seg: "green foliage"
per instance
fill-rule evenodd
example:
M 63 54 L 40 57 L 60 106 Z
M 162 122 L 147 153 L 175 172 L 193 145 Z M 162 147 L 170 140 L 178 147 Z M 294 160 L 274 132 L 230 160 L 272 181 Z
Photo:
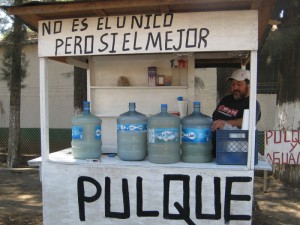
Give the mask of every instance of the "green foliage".
M 269 60 L 272 59 L 272 61 L 275 60 L 281 60 L 285 58 L 294 49 L 300 37 L 300 25 L 295 25 L 297 26 L 291 26 L 287 27 L 281 26 L 278 30 L 274 31 L 270 31 L 270 32 L 264 44 L 261 54 L 266 55 L 267 55 Z
M 3 56 L 2 62 L 3 66 L 1 69 L 0 78 L 2 80 L 3 80 L 7 81 L 7 85 L 9 89 L 11 84 L 10 81 L 11 72 L 12 62 L 12 54 L 13 48 L 8 46 Z M 26 60 L 26 56 L 23 52 L 21 55 L 22 66 L 21 64 L 21 71 L 20 78 L 22 83 L 24 79 L 27 75 L 27 73 L 26 69 L 28 65 L 28 61 Z M 21 85 L 22 89 L 23 88 L 27 85 Z
M 8 27 L 9 22 L 8 18 L 4 16 L 0 16 L 0 38 L 2 33 L 3 35 L 7 29 L 7 25 Z M 1 37 L 0 39 L 1 41 Z
M 2 43 L 4 43 L 2 61 L 3 66 L 0 69 L 0 80 L 4 80 L 7 81 L 7 85 L 9 89 L 11 86 L 11 76 L 13 63 L 12 60 L 16 45 L 16 44 L 13 44 L 12 40 L 16 37 L 12 37 L 16 35 L 18 40 L 24 40 L 26 37 L 27 31 L 24 25 L 21 30 L 15 31 L 11 30 L 5 33 L 4 40 L 3 38 Z M 28 61 L 26 60 L 26 56 L 24 52 L 22 52 L 20 56 L 21 58 L 21 67 L 19 77 L 20 78 L 22 83 L 27 74 L 26 69 L 28 65 Z M 24 45 L 24 41 L 22 41 L 17 45 Z M 21 87 L 25 87 L 25 85 L 21 85 Z
M 10 17 L 8 16 L 4 10 L 0 9 L 0 42 L 2 38 L 11 28 L 12 22 L 12 21 Z M 11 6 L 13 4 L 13 0 L 1 0 L 1 4 L 0 5 Z
M 270 30 L 269 34 L 265 41 L 262 49 L 260 54 L 267 58 L 267 63 L 274 61 L 282 60 L 292 53 L 291 52 L 295 50 L 295 46 L 299 43 L 300 37 L 300 13 L 299 15 L 300 7 L 300 0 L 279 0 L 278 2 L 277 15 L 274 19 L 280 22 L 278 29 L 274 31 Z M 281 19 L 279 15 L 282 11 L 284 16 Z

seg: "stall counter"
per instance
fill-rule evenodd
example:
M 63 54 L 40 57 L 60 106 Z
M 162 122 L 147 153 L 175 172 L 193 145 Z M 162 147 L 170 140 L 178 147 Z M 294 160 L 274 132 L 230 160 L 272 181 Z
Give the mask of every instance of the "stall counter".
M 43 206 L 44 224 L 99 224 L 104 225 L 121 224 L 139 224 L 143 225 L 152 224 L 176 225 L 191 224 L 222 224 L 226 223 L 251 225 L 254 171 L 248 169 L 247 165 L 217 165 L 214 161 L 210 163 L 188 163 L 180 162 L 172 164 L 155 164 L 148 161 L 122 161 L 117 156 L 113 157 L 104 154 L 100 160 L 77 160 L 72 158 L 72 149 L 70 148 L 50 154 L 48 160 L 44 161 L 39 157 L 28 162 L 30 166 L 40 166 L 43 186 L 43 202 L 48 203 Z M 258 167 L 263 167 L 263 161 L 259 160 Z
M 207 163 L 189 163 L 181 162 L 170 164 L 156 164 L 150 162 L 146 159 L 142 161 L 124 161 L 120 159 L 114 154 L 103 154 L 100 159 L 90 159 L 84 160 L 78 159 L 74 159 L 72 155 L 72 149 L 68 148 L 63 150 L 52 153 L 49 156 L 48 162 L 57 164 L 74 165 L 85 165 L 98 166 L 104 165 L 127 166 L 132 166 L 139 167 L 137 166 L 150 167 L 157 167 L 158 165 L 161 167 L 186 168 L 210 169 L 227 170 L 248 170 L 247 165 L 219 165 L 214 161 Z M 258 164 L 255 165 L 255 170 L 266 170 L 271 171 L 272 167 L 268 161 L 263 157 L 259 156 Z M 39 157 L 28 161 L 28 165 L 33 167 L 41 165 L 42 161 L 42 157 Z

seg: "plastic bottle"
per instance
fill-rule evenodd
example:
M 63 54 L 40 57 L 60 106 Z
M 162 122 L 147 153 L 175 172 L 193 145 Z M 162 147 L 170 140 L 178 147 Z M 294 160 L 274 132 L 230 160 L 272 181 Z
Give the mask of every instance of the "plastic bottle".
M 84 102 L 84 110 L 82 114 L 75 116 L 72 120 L 72 143 L 71 141 L 72 149 L 72 154 L 75 159 L 96 159 L 100 158 L 102 152 L 101 151 L 102 142 L 101 139 L 101 123 L 102 123 L 101 119 L 94 115 L 90 113 L 90 102 Z
M 180 161 L 180 139 L 179 135 L 180 131 L 180 121 L 179 117 L 172 115 L 167 112 L 167 104 L 161 104 L 161 112 L 153 116 L 148 119 L 148 157 L 150 162 L 157 163 L 175 163 Z
M 120 115 L 117 119 L 117 152 L 120 159 L 125 160 L 143 160 L 147 155 L 147 118 L 144 114 L 140 113 L 135 110 L 136 106 L 134 102 L 129 102 L 129 111 Z
M 181 147 L 182 151 L 182 159 L 184 162 L 199 163 L 209 162 L 212 161 L 212 152 L 213 148 L 212 144 L 211 127 L 212 119 L 205 115 L 200 112 L 200 102 L 193 102 L 194 108 L 193 113 L 183 118 L 181 122 L 182 126 L 182 143 Z

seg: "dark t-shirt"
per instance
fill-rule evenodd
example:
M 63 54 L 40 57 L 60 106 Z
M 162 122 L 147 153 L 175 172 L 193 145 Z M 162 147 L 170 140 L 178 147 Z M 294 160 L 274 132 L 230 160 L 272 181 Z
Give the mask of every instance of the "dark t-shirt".
M 238 100 L 234 100 L 233 95 L 227 95 L 221 100 L 217 106 L 215 111 L 213 113 L 212 117 L 213 121 L 220 119 L 223 120 L 231 120 L 238 119 L 243 117 L 244 109 L 249 109 L 249 97 L 242 99 Z M 215 158 L 216 156 L 216 136 L 215 132 L 212 132 L 213 153 L 213 157 Z M 261 114 L 260 105 L 257 101 L 256 104 L 256 123 L 260 120 Z
M 224 120 L 231 120 L 238 119 L 243 117 L 244 109 L 249 109 L 249 97 L 238 100 L 234 100 L 233 95 L 227 95 L 220 101 L 216 109 L 213 113 L 212 118 L 214 121 L 219 119 Z M 260 119 L 261 115 L 260 106 L 258 102 L 257 101 L 256 108 L 256 115 L 257 123 Z

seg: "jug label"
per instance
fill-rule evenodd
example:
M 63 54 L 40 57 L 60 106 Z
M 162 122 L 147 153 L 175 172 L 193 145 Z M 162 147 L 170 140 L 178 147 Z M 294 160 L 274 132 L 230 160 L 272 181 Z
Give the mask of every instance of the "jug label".
M 146 131 L 147 129 L 147 124 L 117 124 L 117 131 Z
M 210 141 L 211 139 L 211 129 L 209 128 L 183 128 L 182 131 L 182 142 L 197 143 L 206 143 Z
M 149 129 L 148 134 L 148 142 L 151 143 L 157 143 L 174 142 L 178 142 L 179 140 L 179 129 L 177 128 L 157 128 L 155 129 Z
M 82 140 L 83 138 L 83 127 L 79 126 L 72 126 L 72 139 L 77 139 Z
M 101 140 L 101 126 L 99 125 L 97 125 L 95 129 L 95 139 L 97 140 Z

